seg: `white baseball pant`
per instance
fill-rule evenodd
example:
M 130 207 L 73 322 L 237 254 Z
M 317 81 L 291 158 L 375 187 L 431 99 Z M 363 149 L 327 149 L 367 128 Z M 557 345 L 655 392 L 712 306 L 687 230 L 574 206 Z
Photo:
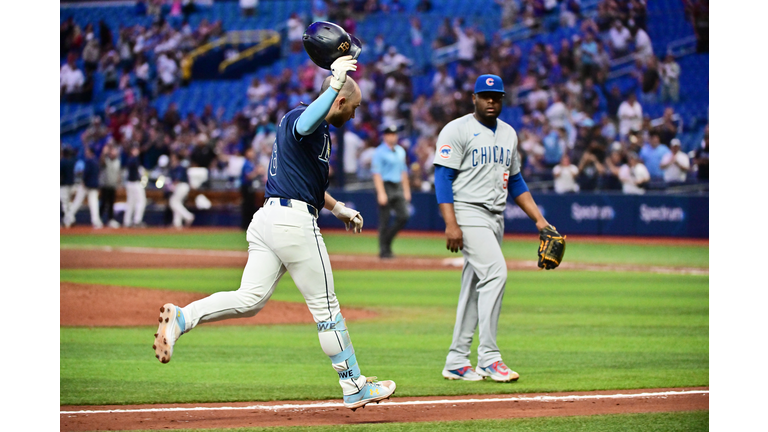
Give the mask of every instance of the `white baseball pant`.
M 74 190 L 74 185 L 60 185 L 60 199 L 62 211 L 65 217 L 67 215 L 71 206 L 71 201 Z
M 358 392 L 365 384 L 366 377 L 358 374 L 351 378 L 343 372 L 352 366 L 346 356 L 337 357 L 344 352 L 353 352 L 347 331 L 320 331 L 320 327 L 326 327 L 340 319 L 340 308 L 335 293 L 331 265 L 323 238 L 314 216 L 310 214 L 305 203 L 291 199 L 292 207 L 281 206 L 279 199 L 271 198 L 255 213 L 247 231 L 248 250 L 249 254 L 238 291 L 219 292 L 181 308 L 186 324 L 185 332 L 202 323 L 218 321 L 233 318 L 254 316 L 265 306 L 282 276 L 288 271 L 302 295 L 316 323 L 323 323 L 318 328 L 321 345 L 325 353 L 331 357 L 334 368 L 339 372 L 341 386 L 345 395 Z
M 75 216 L 77 212 L 82 204 L 83 200 L 87 197 L 90 214 L 91 222 L 94 227 L 99 228 L 103 227 L 103 224 L 100 218 L 99 211 L 99 205 L 98 198 L 99 190 L 94 188 L 87 188 L 82 184 L 78 184 L 74 199 L 71 203 L 67 212 L 64 217 L 64 224 L 71 224 L 75 222 Z
M 480 207 L 456 202 L 454 205 L 458 222 L 463 234 L 463 246 L 464 264 L 453 338 L 446 360 L 446 369 L 452 370 L 471 365 L 469 358 L 472 341 L 476 328 L 479 334 L 478 366 L 485 367 L 496 361 L 503 360 L 496 342 L 498 322 L 507 278 L 506 262 L 501 250 L 504 228 L 504 220 L 502 215 L 495 215 Z
M 127 227 L 140 224 L 143 220 L 146 203 L 146 193 L 140 181 L 133 181 L 131 182 L 126 182 L 126 207 L 123 220 L 123 225 Z
M 182 227 L 183 221 L 191 221 L 194 219 L 194 215 L 184 206 L 184 200 L 187 196 L 190 190 L 189 184 L 185 182 L 177 183 L 173 192 L 169 199 L 169 205 L 173 213 L 173 227 Z

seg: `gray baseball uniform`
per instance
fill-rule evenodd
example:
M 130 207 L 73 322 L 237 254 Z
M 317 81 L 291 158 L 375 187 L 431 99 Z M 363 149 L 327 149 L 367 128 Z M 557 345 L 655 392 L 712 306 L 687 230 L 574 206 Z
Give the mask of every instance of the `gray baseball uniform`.
M 495 131 L 477 121 L 472 113 L 449 122 L 440 133 L 437 142 L 434 163 L 457 170 L 457 175 L 452 185 L 455 215 L 463 236 L 463 247 L 464 265 L 453 339 L 446 361 L 446 369 L 452 370 L 471 365 L 469 355 L 475 328 L 479 329 L 478 366 L 486 366 L 502 358 L 496 342 L 497 327 L 507 276 L 506 262 L 501 250 L 504 228 L 503 212 L 505 208 L 508 194 L 507 185 L 510 176 L 519 173 L 521 165 L 517 149 L 518 139 L 515 130 L 508 124 L 498 119 Z

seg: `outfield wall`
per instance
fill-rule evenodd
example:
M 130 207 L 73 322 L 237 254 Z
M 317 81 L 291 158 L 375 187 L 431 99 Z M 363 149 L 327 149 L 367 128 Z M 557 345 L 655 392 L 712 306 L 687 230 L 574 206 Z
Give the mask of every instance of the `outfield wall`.
M 566 195 L 548 194 L 534 194 L 534 198 L 545 217 L 563 234 L 709 238 L 709 197 L 698 195 L 693 196 L 671 195 L 573 194 Z M 405 229 L 423 231 L 443 231 L 445 227 L 433 193 L 414 193 L 410 208 L 411 217 Z M 378 225 L 378 208 L 375 194 L 370 192 L 351 192 L 331 191 L 334 197 L 361 211 L 364 217 L 366 230 L 376 229 Z M 240 210 L 238 206 L 231 205 L 225 208 L 206 210 L 195 210 L 192 200 L 187 200 L 188 208 L 196 215 L 195 226 L 209 226 L 240 227 Z M 536 233 L 535 226 L 510 198 L 505 213 L 505 232 L 510 233 Z M 151 203 L 146 210 L 144 221 L 151 226 L 170 225 L 170 211 L 166 211 L 166 202 Z M 320 228 L 340 228 L 344 226 L 329 211 L 323 210 L 318 221 Z M 77 215 L 77 224 L 90 224 L 90 217 L 84 205 Z M 116 208 L 118 221 L 122 220 L 122 209 L 125 203 L 117 203 Z
M 643 196 L 616 194 L 534 194 L 534 198 L 542 214 L 563 233 L 590 235 L 657 236 L 709 238 L 709 196 L 647 195 Z M 435 195 L 431 193 L 415 193 L 411 205 L 411 217 L 405 229 L 428 231 L 443 231 L 445 226 L 437 206 Z M 347 193 L 337 192 L 334 197 L 358 209 L 364 216 L 366 228 L 378 227 L 378 210 L 375 194 L 367 192 Z M 535 226 L 510 197 L 504 215 L 506 233 L 536 233 Z M 322 227 L 339 227 L 339 222 L 330 212 L 324 211 L 317 223 Z

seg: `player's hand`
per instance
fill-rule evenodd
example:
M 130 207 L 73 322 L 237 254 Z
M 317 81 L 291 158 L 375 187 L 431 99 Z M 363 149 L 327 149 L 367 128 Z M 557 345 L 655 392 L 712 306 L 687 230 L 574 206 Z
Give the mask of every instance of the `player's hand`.
M 458 225 L 451 225 L 447 226 L 445 231 L 447 239 L 446 248 L 452 252 L 457 252 L 463 249 L 463 234 L 461 230 Z
M 331 70 L 333 77 L 329 85 L 339 92 L 346 81 L 348 71 L 356 71 L 357 67 L 356 65 L 357 61 L 350 55 L 340 57 L 333 62 L 331 66 Z
M 377 201 L 380 206 L 385 206 L 388 202 L 388 198 L 386 194 L 377 194 Z
M 344 203 L 340 202 L 337 202 L 332 211 L 335 216 L 344 223 L 347 231 L 352 227 L 354 233 L 359 233 L 362 231 L 363 223 L 363 219 L 360 213 L 353 209 L 346 207 Z

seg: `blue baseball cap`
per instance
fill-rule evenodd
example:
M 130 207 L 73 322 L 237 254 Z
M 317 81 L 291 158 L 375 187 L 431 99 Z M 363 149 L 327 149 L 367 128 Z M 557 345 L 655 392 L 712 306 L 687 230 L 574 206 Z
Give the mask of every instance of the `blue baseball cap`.
M 503 83 L 500 77 L 496 75 L 490 74 L 485 74 L 478 77 L 475 84 L 474 93 L 489 92 L 494 92 L 505 93 Z

